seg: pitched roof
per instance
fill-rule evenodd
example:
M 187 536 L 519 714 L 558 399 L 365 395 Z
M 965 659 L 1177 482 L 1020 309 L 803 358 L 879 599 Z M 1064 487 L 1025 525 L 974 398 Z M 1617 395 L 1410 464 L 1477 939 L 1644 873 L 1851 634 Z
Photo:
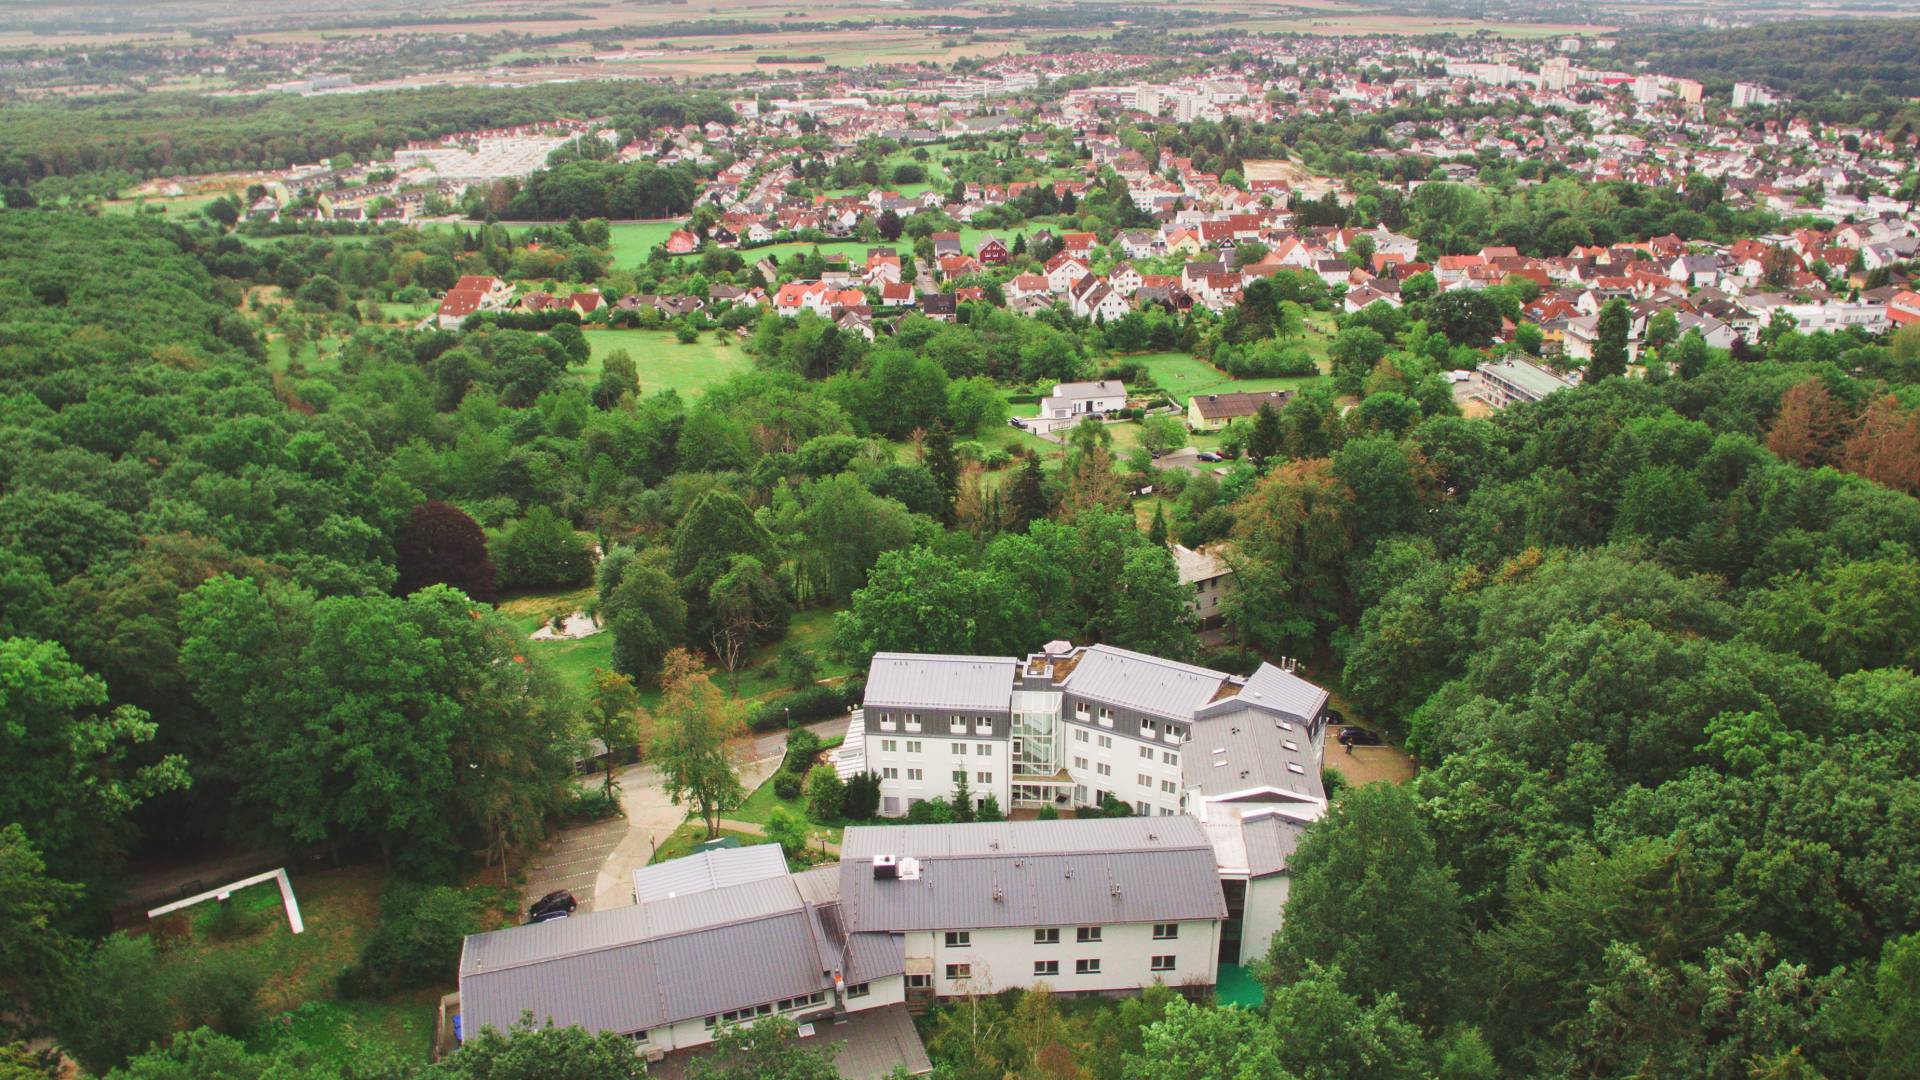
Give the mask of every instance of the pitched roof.
M 853 923 L 863 931 L 973 928 L 1216 919 L 1226 914 L 1211 846 L 1197 820 L 1179 815 L 1159 817 L 848 828 L 842 842 L 841 891 Z M 917 860 L 917 874 L 876 880 L 871 862 L 877 854 Z
M 1020 662 L 1012 657 L 890 653 L 876 653 L 870 665 L 864 700 L 864 708 L 888 708 L 991 709 L 1006 710 L 1010 704 L 1014 679 Z
M 1233 392 L 1218 394 L 1196 395 L 1190 400 L 1203 419 L 1224 419 L 1251 416 L 1257 413 L 1262 405 L 1270 403 L 1277 409 L 1284 406 L 1291 396 L 1291 391 L 1280 390 L 1264 392 Z
M 747 882 L 779 877 L 788 873 L 784 859 L 777 845 L 755 845 L 702 852 L 633 870 L 634 895 L 641 902 L 705 892 Z

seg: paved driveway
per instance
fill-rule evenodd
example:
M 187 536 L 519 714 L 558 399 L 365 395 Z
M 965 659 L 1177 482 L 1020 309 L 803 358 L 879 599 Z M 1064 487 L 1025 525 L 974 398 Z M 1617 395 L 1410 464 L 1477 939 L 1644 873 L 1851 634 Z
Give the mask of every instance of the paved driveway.
M 570 891 L 580 903 L 582 911 L 593 910 L 596 879 L 609 856 L 628 832 L 628 823 L 620 818 L 571 828 L 561 831 L 526 869 L 525 900 L 529 903 L 555 890 L 564 889 Z

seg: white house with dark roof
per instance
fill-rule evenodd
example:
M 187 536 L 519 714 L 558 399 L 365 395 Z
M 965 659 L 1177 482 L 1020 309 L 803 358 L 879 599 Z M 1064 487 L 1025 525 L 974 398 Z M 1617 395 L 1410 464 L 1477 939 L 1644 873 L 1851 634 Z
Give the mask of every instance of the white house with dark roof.
M 1124 408 L 1126 404 L 1126 390 L 1124 382 L 1117 380 L 1055 384 L 1052 394 L 1040 401 L 1038 414 L 1025 423 L 1035 431 L 1041 433 L 1075 425 L 1088 416 L 1099 415 Z

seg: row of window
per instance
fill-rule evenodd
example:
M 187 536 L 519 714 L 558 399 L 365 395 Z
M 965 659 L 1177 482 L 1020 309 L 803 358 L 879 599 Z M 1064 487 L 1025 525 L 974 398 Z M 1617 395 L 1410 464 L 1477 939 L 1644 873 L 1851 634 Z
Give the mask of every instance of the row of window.
M 705 1017 L 704 1026 L 711 1031 L 721 1024 L 738 1024 L 748 1022 L 779 1012 L 790 1012 L 824 1004 L 826 997 L 824 990 L 803 996 L 736 1009 Z M 859 993 L 855 993 L 855 988 L 848 988 L 848 997 L 863 996 L 871 991 L 866 984 L 859 984 Z M 635 1037 L 640 1041 L 644 1041 L 643 1033 L 637 1033 Z
M 890 739 L 881 739 L 880 748 L 883 753 L 899 753 L 902 740 Z M 924 740 L 904 740 L 906 754 L 917 754 L 923 752 Z M 973 753 L 977 756 L 992 756 L 994 743 L 974 743 Z M 951 742 L 950 753 L 955 756 L 965 756 L 968 752 L 966 742 Z
M 1074 973 L 1081 976 L 1102 974 L 1102 960 L 1098 958 L 1079 958 L 1074 961 Z M 1060 961 L 1056 959 L 1034 960 L 1032 971 L 1034 977 L 1050 977 L 1060 975 Z M 945 966 L 945 978 L 950 981 L 971 979 L 971 965 L 967 963 L 950 963 Z M 1174 970 L 1176 958 L 1173 954 L 1151 956 L 1149 970 L 1153 972 L 1169 972 Z M 909 986 L 915 985 L 911 980 L 922 976 L 910 977 Z
M 1075 928 L 1075 939 L 1077 943 L 1100 943 L 1103 939 L 1103 926 L 1080 926 Z M 1179 923 L 1157 923 L 1152 925 L 1152 939 L 1157 941 L 1177 940 L 1179 936 Z M 1033 929 L 1033 943 L 1037 945 L 1051 945 L 1060 943 L 1060 927 L 1048 927 Z M 946 948 L 967 948 L 971 946 L 971 931 L 944 931 L 943 941 Z

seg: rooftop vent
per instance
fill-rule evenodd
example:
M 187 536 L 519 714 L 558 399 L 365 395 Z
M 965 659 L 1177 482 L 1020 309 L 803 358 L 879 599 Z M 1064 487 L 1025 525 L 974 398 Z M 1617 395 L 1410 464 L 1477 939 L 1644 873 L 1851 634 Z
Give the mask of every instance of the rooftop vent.
M 873 857 L 873 876 L 875 880 L 893 880 L 899 878 L 899 868 L 896 856 L 889 854 L 880 854 Z
M 906 858 L 901 860 L 898 865 L 898 875 L 900 880 L 910 881 L 919 880 L 921 876 L 921 861 L 916 858 Z
M 1304 774 L 1305 770 L 1300 764 L 1292 762 L 1288 762 L 1286 766 L 1289 771 L 1298 774 Z

